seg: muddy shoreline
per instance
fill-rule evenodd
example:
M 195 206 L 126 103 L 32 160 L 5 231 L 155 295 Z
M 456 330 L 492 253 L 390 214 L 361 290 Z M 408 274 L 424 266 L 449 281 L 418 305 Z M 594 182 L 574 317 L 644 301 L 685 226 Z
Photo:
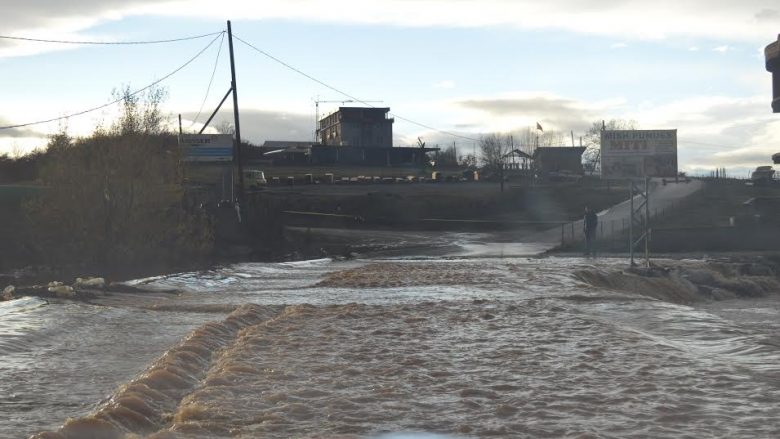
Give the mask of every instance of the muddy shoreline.
M 691 259 L 681 255 L 675 259 L 653 259 L 649 266 L 627 267 L 623 269 L 606 269 L 599 267 L 577 270 L 574 274 L 578 279 L 593 287 L 639 294 L 644 296 L 677 304 L 689 305 L 699 302 L 738 299 L 758 298 L 780 293 L 780 257 L 776 254 L 733 254 L 716 258 Z

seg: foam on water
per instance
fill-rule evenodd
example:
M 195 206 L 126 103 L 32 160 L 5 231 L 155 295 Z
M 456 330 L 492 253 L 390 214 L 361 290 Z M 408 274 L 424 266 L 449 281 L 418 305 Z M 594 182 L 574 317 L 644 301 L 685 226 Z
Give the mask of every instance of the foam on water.
M 535 299 L 511 303 L 497 301 L 439 302 L 399 305 L 290 306 L 275 314 L 261 307 L 241 308 L 241 322 L 216 324 L 204 326 L 119 393 L 93 417 L 67 423 L 60 433 L 67 437 L 80 437 L 85 428 L 107 429 L 109 424 L 124 433 L 147 434 L 160 427 L 151 438 L 228 437 L 361 437 L 395 431 L 425 431 L 481 437 L 576 437 L 599 434 L 617 436 L 638 434 L 656 437 L 709 436 L 731 432 L 746 436 L 772 437 L 780 432 L 773 419 L 780 406 L 777 385 L 727 361 L 716 361 L 688 348 L 685 342 L 667 343 L 653 335 L 567 309 L 553 301 Z M 177 353 L 185 352 L 196 357 L 177 357 Z
M 664 302 L 633 291 L 590 286 L 575 271 L 605 271 L 624 261 L 551 258 L 542 260 L 489 258 L 473 260 L 385 260 L 291 264 L 243 264 L 202 273 L 177 275 L 149 282 L 151 286 L 202 281 L 217 285 L 222 278 L 235 279 L 209 294 L 197 288 L 169 303 L 147 323 L 166 318 L 178 307 L 229 312 L 236 303 L 256 303 L 239 307 L 227 317 L 200 327 L 123 386 L 90 414 L 68 421 L 62 429 L 43 437 L 112 437 L 189 438 L 212 437 L 265 438 L 314 437 L 362 438 L 405 431 L 435 433 L 465 437 L 593 437 L 597 436 L 702 437 L 777 437 L 780 427 L 773 419 L 780 410 L 780 346 L 770 341 L 779 329 L 780 305 L 761 301 L 762 318 L 775 324 L 754 324 L 751 302 L 744 301 L 699 307 Z

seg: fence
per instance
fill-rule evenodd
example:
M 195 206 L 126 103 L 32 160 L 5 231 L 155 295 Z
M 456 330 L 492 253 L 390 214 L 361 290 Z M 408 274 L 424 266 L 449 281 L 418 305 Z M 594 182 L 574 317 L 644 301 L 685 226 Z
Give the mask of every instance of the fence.
M 630 218 L 610 219 L 604 220 L 599 217 L 596 233 L 596 238 L 601 247 L 619 248 L 628 245 L 627 239 L 623 234 L 628 230 Z M 561 247 L 580 245 L 584 240 L 584 236 L 582 220 L 577 220 L 571 222 L 560 224 Z M 655 219 L 661 219 L 666 217 L 676 210 L 680 209 L 686 199 L 672 200 L 662 207 L 650 208 L 650 222 Z

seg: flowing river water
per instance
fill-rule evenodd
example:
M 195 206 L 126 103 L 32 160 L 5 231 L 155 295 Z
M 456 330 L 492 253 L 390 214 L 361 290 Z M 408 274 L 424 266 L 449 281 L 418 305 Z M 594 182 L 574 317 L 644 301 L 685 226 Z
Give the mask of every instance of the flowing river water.
M 137 280 L 131 283 L 155 290 L 176 289 L 181 293 L 121 294 L 104 297 L 91 304 L 23 299 L 0 305 L 0 438 L 23 438 L 40 432 L 38 438 L 115 437 L 362 438 L 397 432 L 441 433 L 453 437 L 768 437 L 780 437 L 780 295 L 682 305 L 629 292 L 613 291 L 584 284 L 574 273 L 583 269 L 614 269 L 625 265 L 625 260 L 510 257 L 330 260 L 283 263 L 246 263 L 200 272 Z

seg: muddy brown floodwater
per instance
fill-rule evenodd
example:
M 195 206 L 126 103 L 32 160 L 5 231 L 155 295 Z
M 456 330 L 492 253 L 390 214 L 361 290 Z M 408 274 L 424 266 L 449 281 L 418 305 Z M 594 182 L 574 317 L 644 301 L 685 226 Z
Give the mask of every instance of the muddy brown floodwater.
M 2 391 L 35 401 L 49 400 L 42 409 L 31 412 L 5 398 L 0 406 L 14 423 L 0 426 L 0 437 L 19 437 L 46 429 L 38 438 L 87 437 L 88 432 L 107 437 L 189 438 L 216 437 L 259 438 L 366 438 L 390 432 L 430 432 L 462 437 L 778 437 L 780 405 L 780 302 L 777 295 L 682 305 L 644 295 L 588 286 L 574 272 L 615 269 L 625 261 L 570 258 L 514 258 L 335 261 L 325 260 L 283 264 L 241 264 L 212 271 L 138 280 L 148 288 L 178 288 L 185 293 L 143 304 L 109 300 L 102 306 L 50 304 L 12 311 L 18 338 L 52 336 L 51 345 L 15 342 L 15 364 L 1 368 Z M 81 366 L 47 374 L 46 363 L 82 357 Z M 69 352 L 51 351 L 59 334 L 69 340 L 68 331 L 80 332 Z M 44 361 L 40 368 L 25 376 L 22 360 L 39 357 Z M 39 321 L 44 314 L 70 329 L 60 330 Z M 90 375 L 100 369 L 108 379 L 96 383 Z M 144 332 L 133 335 L 130 323 Z M 85 311 L 101 316 L 84 319 Z

